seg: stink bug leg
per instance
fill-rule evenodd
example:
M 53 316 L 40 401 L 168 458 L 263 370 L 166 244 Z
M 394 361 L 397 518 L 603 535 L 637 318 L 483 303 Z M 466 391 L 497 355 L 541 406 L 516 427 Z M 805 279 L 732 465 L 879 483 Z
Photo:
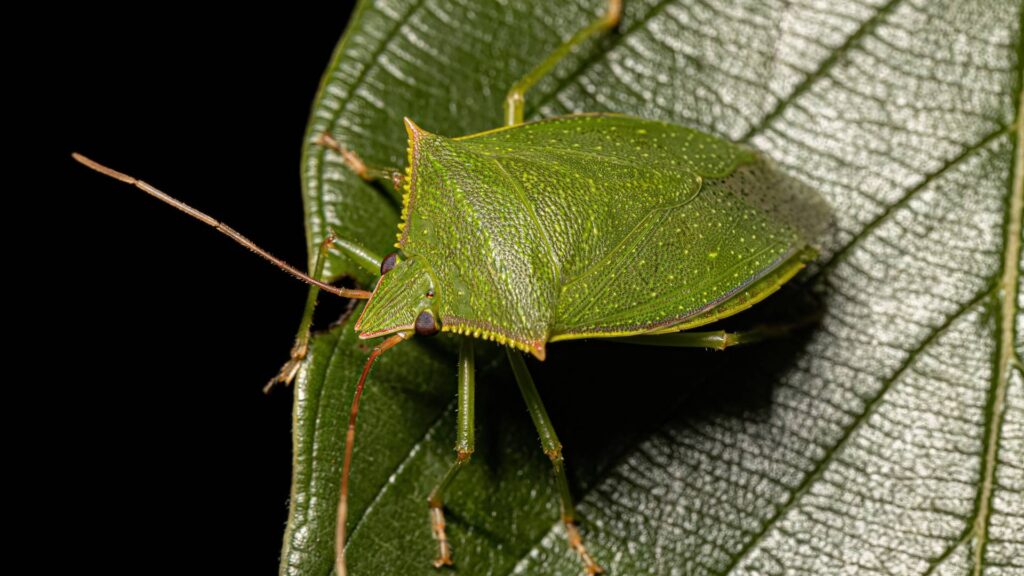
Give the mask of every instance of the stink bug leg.
M 603 569 L 595 562 L 586 549 L 576 526 L 578 520 L 572 498 L 564 465 L 564 458 L 562 454 L 562 445 L 559 440 L 524 360 L 521 354 L 509 348 L 507 354 L 516 380 L 531 417 L 538 432 L 543 450 L 551 460 L 560 498 L 561 519 L 566 530 L 570 546 L 578 555 L 588 576 L 603 573 Z
M 296 339 L 291 351 L 289 360 L 282 366 L 277 375 L 268 382 L 263 389 L 264 393 L 269 393 L 273 386 L 278 383 L 290 385 L 307 353 L 308 349 L 310 327 L 312 323 L 313 314 L 319 290 L 318 286 L 311 286 L 308 294 L 304 313 Z M 336 238 L 332 231 L 321 243 L 314 269 L 313 277 L 317 280 L 323 281 L 323 270 L 327 255 Z
M 756 326 L 748 330 L 733 332 L 728 332 L 724 330 L 706 331 L 687 331 L 656 335 L 619 338 L 613 338 L 609 340 L 632 344 L 666 347 L 691 348 L 701 348 L 719 350 L 724 350 L 733 346 L 749 344 L 782 337 L 798 330 L 805 328 L 818 320 L 818 316 L 812 316 L 801 322 L 773 325 L 766 325 Z
M 347 166 L 359 177 L 367 182 L 384 181 L 391 183 L 394 191 L 399 192 L 404 184 L 404 175 L 401 170 L 394 168 L 384 168 L 366 164 L 356 152 L 342 146 L 329 134 L 323 133 L 317 138 L 317 143 L 338 153 L 342 158 Z M 400 196 L 397 200 L 401 200 Z
M 507 94 L 504 107 L 505 113 L 505 125 L 512 126 L 523 123 L 525 103 L 525 93 L 546 75 L 551 72 L 560 61 L 570 54 L 573 49 L 587 40 L 595 36 L 614 29 L 618 24 L 621 18 L 622 4 L 621 0 L 609 0 L 606 12 L 587 26 L 578 31 L 571 39 L 561 45 L 510 89 Z
M 475 359 L 472 338 L 462 338 L 460 346 L 458 372 L 458 398 L 456 460 L 436 486 L 431 490 L 428 500 L 433 534 L 438 543 L 438 556 L 434 562 L 435 568 L 453 564 L 451 547 L 446 534 L 443 507 L 443 492 L 454 479 L 463 466 L 468 462 L 475 446 L 474 424 L 475 370 Z
M 319 286 L 311 285 L 294 345 L 291 350 L 289 359 L 265 386 L 263 391 L 268 394 L 276 383 L 290 385 L 307 354 L 314 311 L 320 290 Z M 321 244 L 314 267 L 313 278 L 318 281 L 324 282 L 323 274 L 326 261 L 331 248 L 336 245 L 350 258 L 364 268 L 374 273 L 381 268 L 381 258 L 372 252 L 353 242 L 341 239 L 331 230 Z

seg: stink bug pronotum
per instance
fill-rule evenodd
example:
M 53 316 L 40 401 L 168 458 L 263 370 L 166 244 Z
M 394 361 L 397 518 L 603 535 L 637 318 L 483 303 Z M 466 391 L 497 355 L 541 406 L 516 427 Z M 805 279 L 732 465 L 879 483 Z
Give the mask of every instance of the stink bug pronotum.
M 403 191 L 403 211 L 395 253 L 382 258 L 330 234 L 323 243 L 311 276 L 272 256 L 227 226 L 143 182 L 75 154 L 77 160 L 102 173 L 135 186 L 210 225 L 312 286 L 292 357 L 273 381 L 290 382 L 306 356 L 313 307 L 319 290 L 368 302 L 354 326 L 362 338 L 384 338 L 369 354 L 353 399 L 346 438 L 336 536 L 336 569 L 345 575 L 344 542 L 350 467 L 360 397 L 372 365 L 380 354 L 408 339 L 450 331 L 461 336 L 459 365 L 473 367 L 473 339 L 493 340 L 506 347 L 512 370 L 554 469 L 567 536 L 588 575 L 603 572 L 582 542 L 564 469 L 561 445 L 520 352 L 544 360 L 550 342 L 586 338 L 612 338 L 638 344 L 719 348 L 762 339 L 775 330 L 766 327 L 739 333 L 690 331 L 748 308 L 777 290 L 817 255 L 812 243 L 828 221 L 828 208 L 813 191 L 778 172 L 759 153 L 696 130 L 651 120 L 612 114 L 580 114 L 523 123 L 524 94 L 580 43 L 617 27 L 622 1 L 610 0 L 605 14 L 575 34 L 511 88 L 505 100 L 505 127 L 453 139 L 428 132 L 407 118 L 408 164 L 405 170 L 369 166 L 326 133 L 319 143 L 338 152 L 358 175 L 368 180 L 385 179 Z M 443 492 L 473 453 L 473 370 L 460 370 L 457 456 L 429 496 L 429 516 L 437 547 L 436 567 L 452 564 L 453 554 L 444 529 Z M 324 262 L 332 246 L 359 260 L 373 262 L 381 274 L 373 291 L 338 288 L 322 281 Z

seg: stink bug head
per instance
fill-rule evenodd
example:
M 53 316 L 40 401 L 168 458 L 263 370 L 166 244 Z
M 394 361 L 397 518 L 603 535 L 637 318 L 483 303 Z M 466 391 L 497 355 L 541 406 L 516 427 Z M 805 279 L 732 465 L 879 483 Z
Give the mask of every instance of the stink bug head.
M 356 323 L 355 328 L 363 339 L 379 337 L 397 332 L 415 330 L 418 316 L 428 309 L 436 317 L 437 296 L 434 281 L 429 271 L 429 267 L 422 258 L 413 257 L 408 259 L 399 259 L 392 268 L 381 276 L 366 306 Z

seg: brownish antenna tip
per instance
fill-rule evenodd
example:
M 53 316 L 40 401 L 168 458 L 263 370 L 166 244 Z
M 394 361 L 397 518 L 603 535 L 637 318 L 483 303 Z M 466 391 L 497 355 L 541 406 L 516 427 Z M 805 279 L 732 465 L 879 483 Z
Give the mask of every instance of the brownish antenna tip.
M 130 184 L 136 184 L 136 179 L 128 175 L 109 168 L 100 164 L 77 152 L 73 152 L 72 156 L 76 161 L 96 171 L 123 182 Z
M 275 257 L 247 238 L 225 224 L 202 212 L 174 198 L 145 182 L 96 162 L 74 151 L 72 155 L 74 160 L 100 173 L 135 187 L 160 200 L 211 226 L 281 269 L 302 281 L 339 296 L 352 299 L 369 299 L 371 292 L 361 290 L 338 288 L 313 278 L 286 262 Z

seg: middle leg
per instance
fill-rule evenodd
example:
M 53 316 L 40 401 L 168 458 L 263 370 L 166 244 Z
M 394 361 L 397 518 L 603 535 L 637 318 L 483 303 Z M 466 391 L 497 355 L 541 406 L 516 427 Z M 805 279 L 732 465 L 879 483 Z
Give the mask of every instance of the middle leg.
M 584 565 L 585 572 L 590 576 L 604 572 L 602 568 L 595 562 L 586 549 L 576 526 L 577 517 L 566 475 L 562 453 L 562 447 L 530 374 L 521 354 L 509 347 L 507 353 L 515 377 L 532 419 L 539 434 L 544 452 L 551 460 L 560 498 L 561 517 L 567 533 L 570 547 L 575 551 Z
M 581 29 L 571 38 L 557 48 L 515 84 L 507 93 L 504 108 L 506 126 L 513 126 L 523 123 L 526 92 L 545 76 L 551 72 L 559 62 L 569 55 L 576 46 L 584 42 L 590 38 L 611 30 L 617 26 L 621 17 L 622 7 L 622 0 L 608 0 L 606 12 L 587 26 Z

